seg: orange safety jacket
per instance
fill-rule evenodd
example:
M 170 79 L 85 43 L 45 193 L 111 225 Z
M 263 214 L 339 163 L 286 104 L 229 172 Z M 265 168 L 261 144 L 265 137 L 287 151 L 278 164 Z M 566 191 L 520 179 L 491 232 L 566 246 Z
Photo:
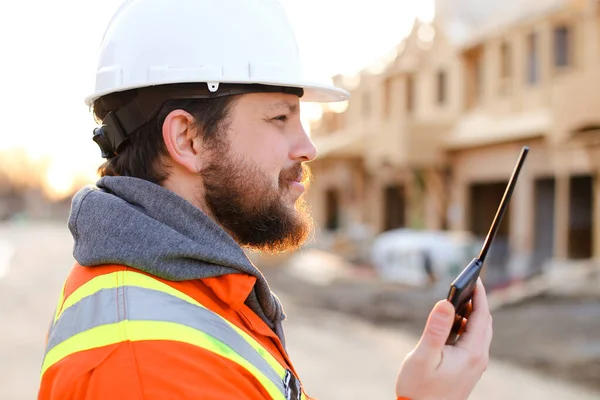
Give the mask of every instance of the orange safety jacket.
M 312 400 L 305 393 L 295 370 L 279 338 L 244 302 L 257 279 L 244 273 L 180 282 L 167 281 L 129 267 L 115 265 L 84 267 L 76 264 L 65 282 L 47 338 L 47 345 L 42 366 L 38 400 L 85 400 L 116 399 L 139 400 L 232 399 L 255 400 L 275 399 L 288 400 Z

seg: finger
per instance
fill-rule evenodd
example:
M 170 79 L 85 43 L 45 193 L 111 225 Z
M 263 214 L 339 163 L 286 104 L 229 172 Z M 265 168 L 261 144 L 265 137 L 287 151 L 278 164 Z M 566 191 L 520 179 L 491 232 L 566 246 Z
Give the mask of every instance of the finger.
M 485 345 L 486 337 L 490 319 L 489 307 L 485 289 L 480 278 L 479 278 L 473 295 L 472 304 L 473 310 L 470 315 L 465 328 L 465 332 L 456 346 L 467 349 L 482 349 Z
M 484 367 L 484 372 L 487 368 L 489 363 L 489 355 L 493 334 L 493 330 L 492 319 L 490 316 L 489 320 L 488 327 L 487 326 L 484 342 L 484 346 L 481 353 L 483 357 L 484 358 L 480 361 L 482 362 Z
M 435 368 L 441 360 L 442 351 L 445 345 L 451 330 L 454 321 L 455 313 L 453 305 L 448 300 L 443 300 L 436 303 L 429 316 L 422 335 L 413 353 L 413 358 L 417 359 L 425 364 L 430 368 Z
M 489 352 L 493 335 L 493 322 L 491 316 L 489 319 L 488 327 L 486 331 L 485 344 L 485 348 L 483 349 L 487 352 Z

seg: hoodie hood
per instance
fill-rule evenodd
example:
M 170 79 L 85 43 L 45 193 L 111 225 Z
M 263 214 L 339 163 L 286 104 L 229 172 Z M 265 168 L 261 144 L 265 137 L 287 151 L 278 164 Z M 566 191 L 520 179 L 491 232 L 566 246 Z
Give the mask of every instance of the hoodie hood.
M 74 239 L 74 258 L 80 265 L 89 266 L 108 264 L 125 265 L 167 280 L 180 281 L 208 278 L 237 273 L 248 274 L 256 277 L 256 283 L 246 302 L 277 334 L 285 344 L 281 324 L 285 317 L 279 300 L 271 291 L 265 278 L 251 262 L 236 241 L 215 222 L 191 203 L 169 190 L 147 181 L 130 177 L 103 177 L 97 182 L 96 187 L 89 186 L 82 189 L 74 196 L 68 225 Z

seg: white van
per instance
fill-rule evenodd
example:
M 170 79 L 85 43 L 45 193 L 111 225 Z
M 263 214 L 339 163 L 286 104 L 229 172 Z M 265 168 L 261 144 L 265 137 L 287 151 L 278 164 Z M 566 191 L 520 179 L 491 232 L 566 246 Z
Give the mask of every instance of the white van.
M 468 232 L 415 230 L 409 229 L 396 229 L 379 234 L 373 241 L 370 253 L 371 261 L 379 276 L 385 280 L 413 286 L 426 286 L 434 282 L 449 284 L 467 265 L 474 257 L 478 256 L 483 243 Z

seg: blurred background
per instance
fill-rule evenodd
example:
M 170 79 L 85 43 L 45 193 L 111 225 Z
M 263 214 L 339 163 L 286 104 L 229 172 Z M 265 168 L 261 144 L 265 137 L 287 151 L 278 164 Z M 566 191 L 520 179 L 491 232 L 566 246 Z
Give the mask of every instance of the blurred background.
M 287 306 L 289 347 L 309 393 L 320 399 L 392 399 L 395 374 L 403 357 L 414 346 L 433 303 L 446 296 L 449 283 L 479 251 L 523 144 L 531 148 L 509 208 L 486 261 L 483 275 L 493 312 L 495 332 L 491 365 L 472 399 L 600 399 L 600 0 L 442 0 L 404 1 L 282 0 L 296 31 L 308 74 L 328 78 L 353 94 L 349 102 L 322 105 L 303 103 L 304 123 L 320 153 L 311 166 L 315 179 L 307 196 L 316 224 L 315 236 L 297 253 L 274 256 L 250 254 Z M 0 3 L 0 117 L 3 131 L 0 150 L 0 399 L 35 399 L 45 334 L 62 283 L 72 264 L 72 240 L 66 225 L 72 195 L 83 186 L 95 183 L 101 153 L 91 139 L 95 122 L 82 100 L 93 88 L 97 53 L 104 29 L 121 1 L 30 0 Z

